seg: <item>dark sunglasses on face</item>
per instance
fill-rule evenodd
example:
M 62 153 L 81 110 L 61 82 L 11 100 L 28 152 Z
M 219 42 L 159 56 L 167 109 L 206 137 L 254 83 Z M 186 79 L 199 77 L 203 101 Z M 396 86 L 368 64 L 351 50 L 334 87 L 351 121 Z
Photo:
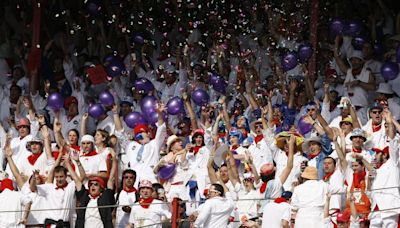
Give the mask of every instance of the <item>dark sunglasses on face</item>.
M 23 128 L 27 128 L 28 129 L 30 127 L 26 125 L 22 125 L 18 127 L 18 129 Z
M 316 109 L 315 108 L 311 108 L 306 110 L 308 111 L 306 112 L 312 111 L 316 111 Z
M 134 179 L 134 176 L 125 176 L 122 178 L 127 179 Z
M 381 111 L 372 111 L 373 114 L 381 114 L 383 112 Z
M 89 182 L 89 186 L 95 185 L 93 186 L 99 186 L 99 183 L 95 182 L 91 182 L 90 184 Z
M 351 123 L 349 122 L 342 122 L 342 125 L 351 125 Z
M 255 129 L 260 128 L 261 128 L 262 130 L 263 126 L 262 124 L 257 124 L 256 126 L 255 124 Z

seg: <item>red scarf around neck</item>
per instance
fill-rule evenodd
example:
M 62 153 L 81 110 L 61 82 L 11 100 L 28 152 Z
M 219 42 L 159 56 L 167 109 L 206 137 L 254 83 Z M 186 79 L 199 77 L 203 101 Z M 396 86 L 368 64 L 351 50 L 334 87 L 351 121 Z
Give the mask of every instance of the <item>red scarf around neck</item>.
M 308 155 L 309 159 L 312 159 L 316 157 L 321 153 L 319 152 L 315 154 L 310 154 Z
M 278 204 L 285 202 L 287 202 L 287 200 L 285 198 L 281 197 L 277 198 L 273 201 Z
M 361 148 L 357 149 L 359 148 L 354 148 L 353 146 L 352 151 L 352 152 L 357 153 L 361 153 L 362 151 L 362 149 Z
M 85 154 L 83 151 L 82 155 L 84 157 L 94 156 L 98 154 L 97 153 L 95 150 L 94 150 L 90 151 L 90 152 Z
M 261 135 L 257 135 L 254 140 L 255 140 L 255 142 L 256 144 L 264 138 L 263 134 L 259 134 Z
M 127 186 L 124 186 L 123 190 L 128 193 L 136 192 L 138 190 L 136 188 L 132 186 L 132 188 L 128 188 Z
M 266 191 L 267 185 L 268 182 L 263 182 L 260 188 L 260 193 L 264 193 Z
M 196 146 L 192 148 L 195 155 L 199 152 L 200 148 L 202 148 L 202 146 Z
M 329 181 L 331 176 L 332 176 L 334 172 L 329 172 L 331 173 L 326 173 L 323 178 L 324 181 L 327 182 Z
M 372 128 L 373 132 L 377 132 L 378 131 L 382 128 L 382 124 L 380 123 L 381 124 L 376 124 L 372 123 Z
M 353 173 L 353 184 L 354 188 L 360 188 L 361 181 L 365 181 L 366 172 L 364 171 L 357 173 Z
M 95 194 L 89 193 L 90 198 L 93 199 L 98 199 L 96 198 L 100 197 L 101 193 L 102 192 Z
M 28 155 L 28 159 L 29 163 L 33 166 L 41 155 L 42 153 L 41 151 L 40 153 L 34 154 L 32 153 L 29 157 Z
M 56 190 L 60 189 L 64 190 L 66 186 L 67 187 L 68 186 L 68 182 L 65 182 L 64 185 L 60 186 L 56 186 L 55 190 L 56 188 Z
M 234 145 L 231 147 L 231 151 L 235 151 L 238 147 L 239 149 L 239 145 Z
M 139 202 L 140 206 L 143 208 L 148 209 L 150 205 L 154 199 L 151 197 L 146 199 L 140 198 L 138 202 Z

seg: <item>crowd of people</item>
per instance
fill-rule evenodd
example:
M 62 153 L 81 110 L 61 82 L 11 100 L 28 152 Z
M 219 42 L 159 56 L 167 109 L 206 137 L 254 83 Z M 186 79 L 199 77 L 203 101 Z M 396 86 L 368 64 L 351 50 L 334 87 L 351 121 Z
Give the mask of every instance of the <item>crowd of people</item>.
M 319 3 L 319 15 L 316 21 L 309 17 L 312 4 L 319 1 L 210 1 L 72 0 L 22 1 L 1 2 L 0 76 L 0 227 L 177 227 L 204 227 L 245 227 L 250 228 L 299 227 L 349 227 L 394 228 L 400 226 L 400 75 L 389 81 L 380 73 L 384 61 L 400 62 L 400 10 L 396 8 L 393 1 L 376 0 L 344 1 L 324 1 Z M 290 67 L 281 58 L 309 40 L 310 33 L 316 33 L 317 41 L 312 58 Z M 359 21 L 364 39 L 357 45 L 354 36 L 345 32 L 332 34 L 329 28 L 329 20 L 339 18 Z M 100 102 L 99 95 L 105 91 L 112 95 L 113 104 L 103 104 L 95 115 L 89 109 Z M 136 82 L 142 79 L 151 84 L 150 91 L 138 90 Z M 55 92 L 63 97 L 63 103 L 57 108 L 50 99 Z M 142 102 L 150 97 L 158 100 L 152 110 Z M 183 105 L 174 112 L 170 111 L 175 96 Z M 132 112 L 142 113 L 140 122 L 130 120 Z M 205 91 L 200 104 L 194 97 L 197 90 Z M 318 25 L 316 31 L 310 31 L 313 23 Z M 39 55 L 31 53 L 33 49 L 40 50 Z M 215 85 L 215 78 L 225 83 Z M 33 38 L 40 32 L 40 41 Z

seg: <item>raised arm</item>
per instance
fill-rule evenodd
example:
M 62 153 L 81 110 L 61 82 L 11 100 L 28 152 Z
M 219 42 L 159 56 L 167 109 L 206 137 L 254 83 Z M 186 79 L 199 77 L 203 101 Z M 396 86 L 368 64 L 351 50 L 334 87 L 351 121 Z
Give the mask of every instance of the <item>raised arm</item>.
M 81 129 L 80 134 L 83 135 L 87 134 L 87 126 L 89 114 L 88 113 L 84 113 L 82 116 L 80 129 L 80 131 Z
M 223 97 L 220 97 L 219 102 L 222 106 L 222 112 L 226 128 L 229 129 L 232 127 L 231 122 L 230 124 L 230 119 L 227 108 L 226 100 L 225 99 L 227 98 Z
M 252 82 L 251 84 L 248 80 L 245 85 L 246 89 L 246 94 L 247 92 L 248 97 L 252 110 L 256 110 L 260 107 L 259 106 L 255 98 L 254 99 L 254 95 L 252 91 Z
M 292 133 L 289 140 L 289 150 L 287 164 L 279 178 L 282 184 L 285 183 L 285 182 L 289 175 L 293 167 L 294 154 L 295 150 L 295 146 L 296 136 L 295 137 Z
M 112 161 L 110 172 L 110 176 L 109 176 L 107 184 L 107 188 L 113 190 L 115 185 L 115 176 L 118 163 L 117 157 L 115 152 L 114 149 L 110 148 L 110 152 Z
M 75 183 L 76 187 L 76 190 L 79 191 L 82 189 L 82 182 L 80 178 L 79 178 L 74 170 L 71 165 L 71 162 L 69 153 L 67 153 L 64 157 L 65 165 L 71 177 Z M 85 172 L 83 172 L 83 175 L 85 175 Z M 82 176 L 82 173 L 81 174 Z
M 237 168 L 235 162 L 234 156 L 230 150 L 228 148 L 227 151 L 226 162 L 228 169 L 228 174 L 229 178 L 233 185 L 234 186 L 239 182 L 240 184 L 240 181 Z
M 346 74 L 346 73 L 349 68 L 343 60 L 340 55 L 339 52 L 340 47 L 339 46 L 340 37 L 338 36 L 336 36 L 335 40 L 334 53 L 334 57 L 337 64 L 342 73 Z
M 348 163 L 345 156 L 344 149 L 346 148 L 342 148 L 339 144 L 337 140 L 339 135 L 340 137 L 341 142 L 344 142 L 341 140 L 345 140 L 344 133 L 338 129 L 336 129 L 338 128 L 334 129 L 334 135 L 332 140 L 335 146 L 336 151 L 340 162 L 340 165 L 342 173 L 345 173 L 348 167 Z
M 357 116 L 355 108 L 350 104 L 350 100 L 348 99 L 345 101 L 343 101 L 347 103 L 347 107 L 349 107 L 350 113 L 350 115 L 352 119 L 353 124 L 353 128 L 361 128 L 361 126 Z
M 124 130 L 119 114 L 118 104 L 114 104 L 112 108 L 113 118 L 115 126 L 115 131 L 119 131 L 119 132 Z
M 12 157 L 13 153 L 11 148 L 10 145 L 10 141 L 11 139 L 8 135 L 7 138 L 6 144 L 4 150 L 6 157 L 12 173 L 16 181 L 17 185 L 19 189 L 23 189 L 22 188 L 25 182 L 24 178 L 21 175 Z
M 189 117 L 191 121 L 192 130 L 193 129 L 198 129 L 197 120 L 196 116 L 194 111 L 190 100 L 187 93 L 183 91 L 182 98 L 184 102 L 184 105 L 186 109 L 188 112 Z
M 216 151 L 219 146 L 219 142 L 218 144 L 215 144 L 215 145 L 211 151 L 208 161 L 207 166 L 208 174 L 210 179 L 210 183 L 212 184 L 217 183 L 218 179 L 215 171 L 213 166 L 214 162 L 214 159 Z
M 321 125 L 323 130 L 327 135 L 329 138 L 329 139 L 333 140 L 334 136 L 334 132 L 333 132 L 332 128 L 330 128 L 327 122 L 323 116 L 322 116 L 320 112 L 317 112 L 317 119 L 318 121 Z M 312 123 L 315 124 L 315 123 L 316 122 Z
M 51 142 L 50 133 L 47 126 L 45 125 L 44 124 L 41 128 L 41 133 L 43 137 L 44 141 L 44 149 L 46 154 L 47 160 L 51 160 L 53 159 L 52 155 Z
M 289 83 L 289 97 L 288 108 L 290 109 L 294 107 L 295 93 L 298 83 L 296 80 L 292 79 Z
M 61 147 L 59 151 L 59 154 L 53 165 L 51 169 L 48 173 L 49 173 L 46 179 L 46 183 L 53 183 L 54 179 L 54 171 L 55 167 L 59 166 L 61 163 L 63 153 L 64 149 L 64 147 Z

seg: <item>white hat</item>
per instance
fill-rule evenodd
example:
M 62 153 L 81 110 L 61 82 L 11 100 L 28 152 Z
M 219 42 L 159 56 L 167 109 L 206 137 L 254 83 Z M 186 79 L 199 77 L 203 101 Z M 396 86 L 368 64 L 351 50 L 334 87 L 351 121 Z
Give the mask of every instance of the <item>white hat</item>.
M 363 55 L 364 54 L 360 51 L 358 50 L 353 50 L 349 57 L 349 59 L 354 58 L 358 58 L 362 60 L 364 60 Z
M 313 136 L 305 140 L 302 146 L 303 152 L 308 152 L 309 147 L 309 143 L 312 142 L 316 142 L 320 144 L 321 144 L 321 138 L 317 136 Z
M 392 94 L 394 93 L 392 89 L 392 86 L 390 84 L 386 83 L 380 83 L 377 91 L 376 91 L 377 93 L 388 94 Z
M 94 142 L 94 137 L 91 135 L 85 135 L 84 136 L 83 135 L 81 139 L 81 143 L 84 142 L 90 142 L 94 143 L 95 141 Z
M 167 152 L 171 151 L 170 150 L 170 146 L 171 147 L 173 143 L 179 140 L 181 140 L 178 136 L 174 135 L 172 135 L 168 137 L 167 142 Z

